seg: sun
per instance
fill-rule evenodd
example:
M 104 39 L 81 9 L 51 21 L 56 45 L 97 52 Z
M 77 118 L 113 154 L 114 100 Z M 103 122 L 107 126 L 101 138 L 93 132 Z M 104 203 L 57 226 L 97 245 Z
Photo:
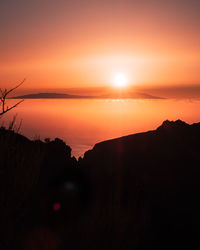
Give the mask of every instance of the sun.
M 121 88 L 122 88 L 126 87 L 128 83 L 128 79 L 126 75 L 127 74 L 121 73 L 116 73 L 113 78 L 113 81 L 114 87 Z

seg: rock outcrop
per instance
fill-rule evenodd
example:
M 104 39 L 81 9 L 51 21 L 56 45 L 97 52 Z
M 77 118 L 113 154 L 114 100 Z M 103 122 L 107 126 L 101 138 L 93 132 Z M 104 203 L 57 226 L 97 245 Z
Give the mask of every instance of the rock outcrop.
M 79 250 L 84 247 L 84 249 L 107 250 L 122 250 L 126 249 L 137 250 L 199 249 L 200 217 L 200 204 L 199 200 L 200 186 L 200 123 L 190 125 L 179 120 L 174 122 L 166 121 L 155 130 L 114 139 L 96 144 L 92 150 L 86 152 L 83 158 L 78 161 L 71 157 L 71 149 L 60 139 L 45 142 L 37 141 L 31 141 L 26 138 L 11 131 L 0 130 L 0 194 L 1 199 L 0 210 L 2 217 L 0 224 L 0 249 L 52 249 L 64 249 Z
M 80 162 L 81 166 L 87 173 L 90 179 L 92 187 L 92 196 L 95 211 L 97 211 L 95 220 L 100 235 L 110 242 L 112 249 L 172 249 L 199 248 L 198 236 L 200 224 L 200 204 L 199 200 L 200 184 L 200 123 L 190 125 L 179 120 L 174 122 L 170 121 L 166 121 L 156 130 L 127 136 L 99 143 L 95 145 L 93 149 L 85 153 L 84 157 Z M 105 243 L 99 249 L 104 249 Z M 109 234 L 109 239 L 105 238 Z

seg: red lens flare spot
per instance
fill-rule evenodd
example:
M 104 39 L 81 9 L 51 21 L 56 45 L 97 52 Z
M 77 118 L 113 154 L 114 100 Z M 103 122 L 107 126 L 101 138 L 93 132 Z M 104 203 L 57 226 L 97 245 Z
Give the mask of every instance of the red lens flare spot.
M 53 206 L 53 210 L 56 212 L 60 210 L 61 208 L 61 204 L 59 203 L 54 203 Z

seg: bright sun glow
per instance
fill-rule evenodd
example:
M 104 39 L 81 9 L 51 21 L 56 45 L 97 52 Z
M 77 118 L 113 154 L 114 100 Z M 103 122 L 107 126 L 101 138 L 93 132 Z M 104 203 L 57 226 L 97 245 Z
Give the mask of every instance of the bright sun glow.
M 116 73 L 114 76 L 113 80 L 114 84 L 115 87 L 119 88 L 123 88 L 127 86 L 128 81 L 127 76 L 123 73 Z

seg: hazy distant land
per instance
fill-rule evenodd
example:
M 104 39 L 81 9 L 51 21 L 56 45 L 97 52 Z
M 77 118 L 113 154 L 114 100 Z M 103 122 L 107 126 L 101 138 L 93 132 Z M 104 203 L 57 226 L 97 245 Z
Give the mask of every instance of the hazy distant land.
M 79 99 L 103 98 L 110 99 L 118 99 L 122 98 L 127 99 L 168 99 L 172 98 L 179 99 L 200 99 L 200 84 L 193 85 L 195 84 L 191 84 L 180 86 L 176 85 L 172 86 L 167 86 L 163 84 L 163 87 L 157 86 L 129 86 L 128 88 L 124 89 L 117 90 L 110 87 L 104 87 L 106 86 L 98 87 L 71 88 L 64 88 L 60 89 L 60 88 L 47 89 L 41 88 L 43 89 L 23 89 L 16 92 L 10 99 L 41 99 L 46 98 L 53 99 L 59 98 L 70 99 L 74 98 Z
M 166 99 L 164 98 L 147 94 L 143 93 L 110 93 L 102 95 L 96 96 L 89 95 L 87 96 L 77 95 L 73 95 L 62 93 L 34 93 L 30 94 L 13 97 L 10 98 L 13 99 Z
M 34 94 L 29 94 L 20 96 L 12 97 L 12 99 L 79 99 L 88 98 L 92 98 L 94 97 L 88 96 L 72 95 L 68 94 L 58 93 L 34 93 L 36 94 L 32 93 Z

